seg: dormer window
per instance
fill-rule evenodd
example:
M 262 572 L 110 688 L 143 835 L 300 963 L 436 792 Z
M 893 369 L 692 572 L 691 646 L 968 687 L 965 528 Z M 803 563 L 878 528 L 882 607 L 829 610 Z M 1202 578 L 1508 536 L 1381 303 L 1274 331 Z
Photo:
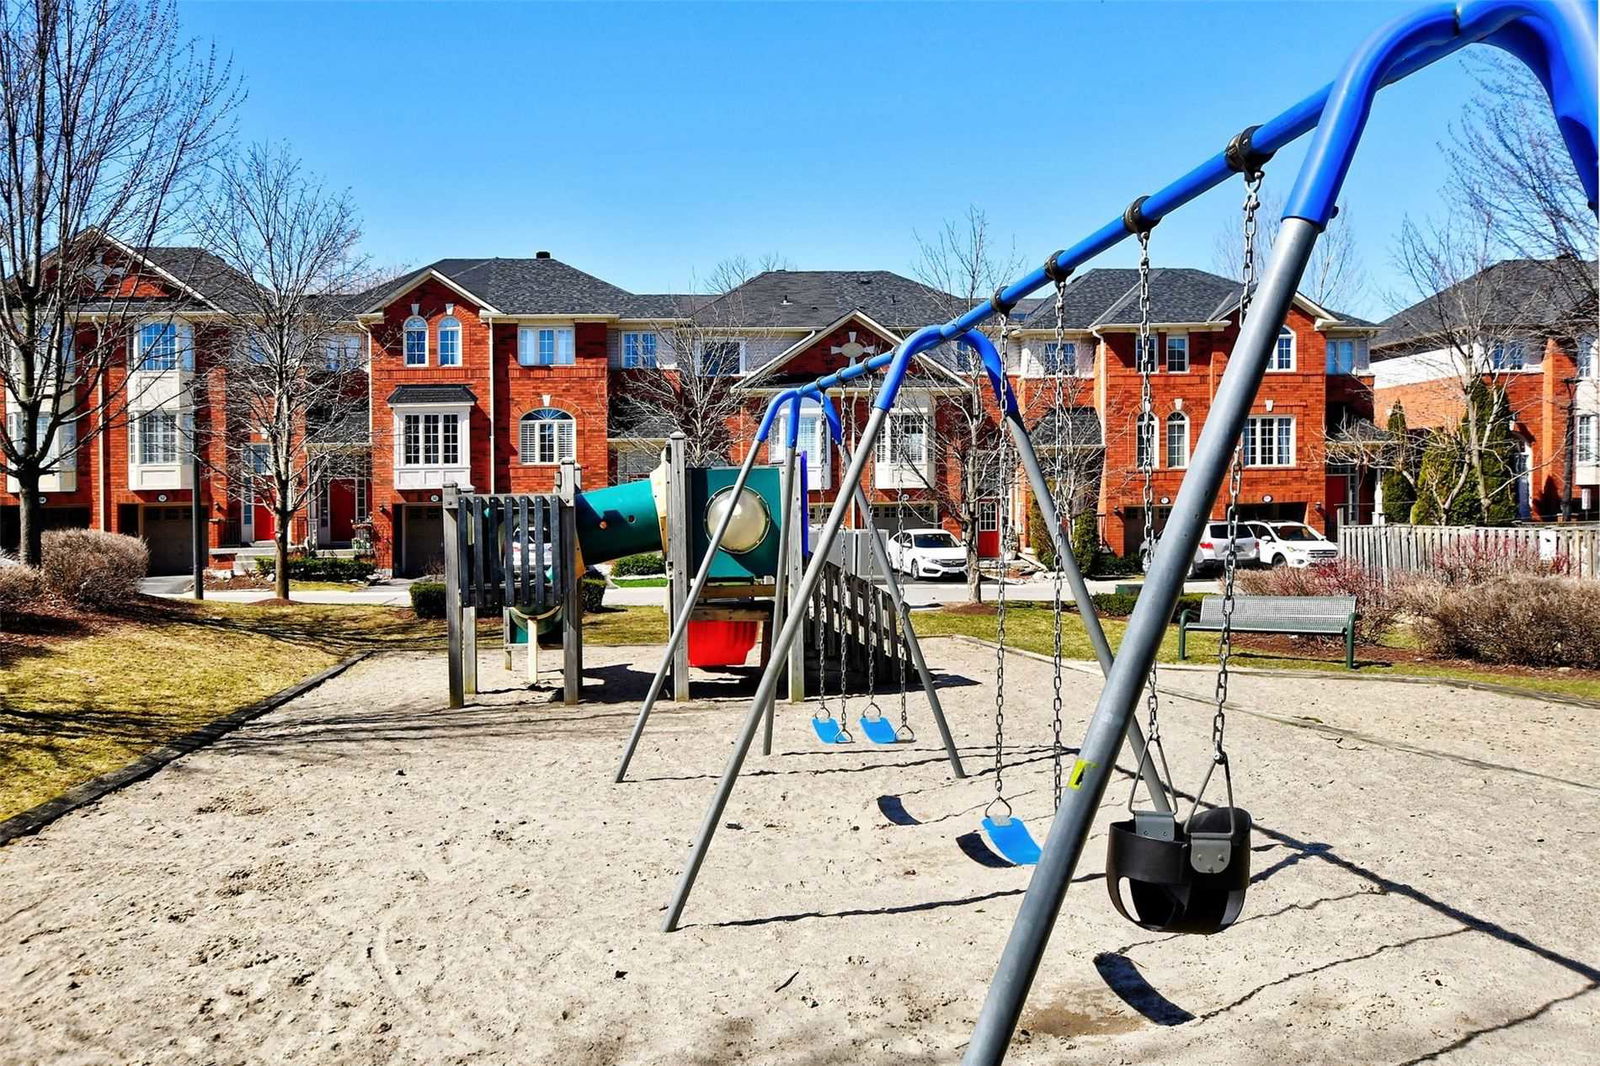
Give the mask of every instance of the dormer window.
M 425 319 L 414 315 L 404 323 L 404 360 L 406 366 L 426 366 L 428 362 L 428 325 Z
M 461 325 L 459 320 L 452 316 L 448 316 L 440 320 L 438 328 L 438 365 L 442 367 L 461 365 Z

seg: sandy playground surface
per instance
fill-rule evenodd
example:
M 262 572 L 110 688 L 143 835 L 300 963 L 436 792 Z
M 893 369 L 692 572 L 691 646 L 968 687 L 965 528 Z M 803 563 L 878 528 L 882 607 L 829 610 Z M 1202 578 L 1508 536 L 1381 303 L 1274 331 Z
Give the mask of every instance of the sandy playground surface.
M 958 1061 L 1029 872 L 983 865 L 961 849 L 990 793 L 992 651 L 958 639 L 927 641 L 972 779 L 952 781 L 919 696 L 910 702 L 922 741 L 908 747 L 817 750 L 803 709 L 780 714 L 776 755 L 749 762 L 678 934 L 656 930 L 745 702 L 734 697 L 660 708 L 626 786 L 608 784 L 655 650 L 590 648 L 590 703 L 570 711 L 522 688 L 485 653 L 480 704 L 444 710 L 444 659 L 434 654 L 377 657 L 205 750 L 1 850 L 0 1063 L 945 1063 Z M 1240 800 L 1256 817 L 1255 883 L 1239 924 L 1213 939 L 1153 935 L 1121 921 L 1104 897 L 1102 832 L 1096 832 L 1064 909 L 1009 1062 L 1026 1063 L 1600 1063 L 1600 930 L 1594 874 L 1600 866 L 1599 710 L 1397 681 L 1238 677 L 1233 694 L 1243 709 L 1229 724 Z M 1042 839 L 1049 811 L 1049 666 L 1018 655 L 1007 666 L 1010 732 L 1027 764 L 1008 775 L 1008 790 Z M 1181 786 L 1192 789 L 1205 754 L 1210 709 L 1174 694 L 1163 722 Z M 1082 667 L 1068 676 L 1068 738 L 1075 743 L 1099 683 Z M 1173 693 L 1207 694 L 1209 674 L 1167 670 Z M 891 825 L 877 803 L 895 795 L 921 825 Z M 1123 807 L 1124 785 L 1114 784 L 1098 828 Z

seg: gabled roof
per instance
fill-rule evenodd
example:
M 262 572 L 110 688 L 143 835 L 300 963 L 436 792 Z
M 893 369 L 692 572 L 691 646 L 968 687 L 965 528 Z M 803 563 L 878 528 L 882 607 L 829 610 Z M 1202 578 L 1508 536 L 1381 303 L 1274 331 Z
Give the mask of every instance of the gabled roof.
M 1445 332 L 1446 324 L 1465 306 L 1480 323 L 1461 323 L 1532 331 L 1558 329 L 1584 314 L 1593 317 L 1597 265 L 1570 258 L 1552 259 L 1515 259 L 1499 262 L 1416 303 L 1385 320 L 1371 345 L 1376 349 L 1391 348 L 1427 339 Z
M 890 271 L 812 271 L 772 270 L 760 274 L 704 306 L 702 317 L 707 323 L 739 328 L 814 329 L 851 312 L 860 312 L 898 332 L 944 321 L 967 306 L 961 299 Z
M 715 299 L 715 295 L 699 294 L 642 294 L 631 296 L 619 313 L 623 319 L 657 320 L 675 320 L 687 318 Z
M 402 296 L 429 275 L 437 275 L 493 313 L 511 315 L 573 314 L 618 316 L 638 297 L 620 288 L 550 257 L 526 258 L 444 258 L 409 274 L 375 294 L 367 310 L 376 311 Z
M 86 312 L 155 310 L 170 311 L 179 308 L 246 313 L 256 305 L 250 294 L 255 282 L 206 249 L 190 246 L 163 246 L 131 247 L 97 230 L 88 230 L 78 239 L 102 242 L 141 266 L 137 273 L 166 282 L 175 294 L 172 298 L 154 299 L 103 298 L 90 301 L 79 309 Z

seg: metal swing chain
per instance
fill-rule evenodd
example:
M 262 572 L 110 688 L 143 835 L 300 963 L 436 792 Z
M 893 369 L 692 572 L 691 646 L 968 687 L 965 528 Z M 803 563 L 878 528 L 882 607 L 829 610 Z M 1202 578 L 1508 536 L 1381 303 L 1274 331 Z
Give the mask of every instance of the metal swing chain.
M 909 725 L 907 687 L 907 660 L 909 656 L 909 644 L 905 631 L 908 624 L 908 617 L 902 600 L 901 610 L 895 619 L 896 657 L 899 695 L 900 723 L 896 739 L 915 741 L 915 734 Z M 897 536 L 905 532 L 905 488 L 897 487 L 895 503 L 895 524 Z M 891 432 L 891 447 L 895 452 L 896 461 L 903 463 L 906 453 L 904 445 L 899 436 Z M 898 580 L 892 573 L 890 579 Z
M 997 461 L 999 480 L 997 502 L 997 535 L 1000 557 L 1000 568 L 996 596 L 996 658 L 994 708 L 995 745 L 994 756 L 994 779 L 995 797 L 990 804 L 991 809 L 995 803 L 1005 804 L 1009 818 L 1010 806 L 1003 793 L 1003 762 L 1005 691 L 1004 683 L 1006 630 L 1006 594 L 1005 573 L 1008 556 L 1010 529 L 1009 485 L 1006 473 L 1008 436 L 1000 434 Z M 1005 353 L 1009 344 L 1009 314 L 1001 313 L 998 318 L 1000 350 Z
M 1236 604 L 1235 590 L 1238 559 L 1238 502 L 1241 493 L 1244 451 L 1242 439 L 1236 443 L 1230 470 L 1227 516 L 1228 546 L 1225 553 L 1221 635 L 1219 645 L 1219 667 L 1215 685 L 1212 733 L 1214 765 L 1222 765 L 1226 770 L 1228 759 L 1225 748 L 1226 704 L 1229 686 L 1229 668 L 1232 650 L 1233 615 Z M 1244 324 L 1256 285 L 1256 256 L 1257 215 L 1260 205 L 1259 191 L 1265 175 L 1258 169 L 1245 173 L 1246 195 L 1243 208 L 1242 292 L 1240 302 L 1240 326 Z
M 1065 407 L 1065 369 L 1062 363 L 1065 347 L 1064 300 L 1067 278 L 1061 277 L 1055 281 L 1055 364 L 1053 405 L 1054 429 L 1053 485 L 1051 491 L 1059 530 L 1062 515 L 1071 511 L 1062 507 L 1062 484 L 1065 473 L 1065 444 L 1063 439 L 1069 420 Z M 1052 777 L 1054 808 L 1059 810 L 1063 788 L 1062 740 L 1063 724 L 1063 560 L 1057 558 L 1052 581 L 1054 602 L 1052 660 L 1053 674 L 1052 715 Z M 1072 548 L 1070 527 L 1062 536 L 1062 542 L 1070 552 Z
M 1135 356 L 1140 378 L 1140 411 L 1136 424 L 1136 461 L 1142 444 L 1145 461 L 1141 464 L 1144 526 L 1141 551 L 1147 569 L 1154 552 L 1156 542 L 1153 479 L 1156 439 L 1152 431 L 1155 423 L 1152 377 L 1154 358 L 1152 329 L 1151 272 L 1149 251 L 1150 229 L 1138 232 L 1140 255 L 1138 270 L 1138 291 L 1139 329 Z M 1148 673 L 1146 699 L 1148 721 L 1146 743 L 1146 755 L 1157 748 L 1160 740 L 1159 723 L 1158 670 L 1153 656 Z
M 825 625 L 826 602 L 825 581 L 818 581 L 814 603 L 816 644 L 818 667 L 818 719 L 829 720 L 832 714 L 827 701 L 827 687 L 826 683 L 827 661 Z

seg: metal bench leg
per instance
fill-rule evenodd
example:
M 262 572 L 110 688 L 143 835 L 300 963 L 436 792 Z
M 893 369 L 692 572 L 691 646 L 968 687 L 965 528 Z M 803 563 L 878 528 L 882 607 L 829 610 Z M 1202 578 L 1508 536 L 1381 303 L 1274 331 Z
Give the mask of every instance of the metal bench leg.
M 1187 656 L 1187 619 L 1180 619 L 1179 628 L 1179 641 L 1178 648 L 1180 660 L 1186 660 Z
M 1345 628 L 1347 668 L 1353 670 L 1355 669 L 1355 637 L 1354 622 L 1353 621 Z

